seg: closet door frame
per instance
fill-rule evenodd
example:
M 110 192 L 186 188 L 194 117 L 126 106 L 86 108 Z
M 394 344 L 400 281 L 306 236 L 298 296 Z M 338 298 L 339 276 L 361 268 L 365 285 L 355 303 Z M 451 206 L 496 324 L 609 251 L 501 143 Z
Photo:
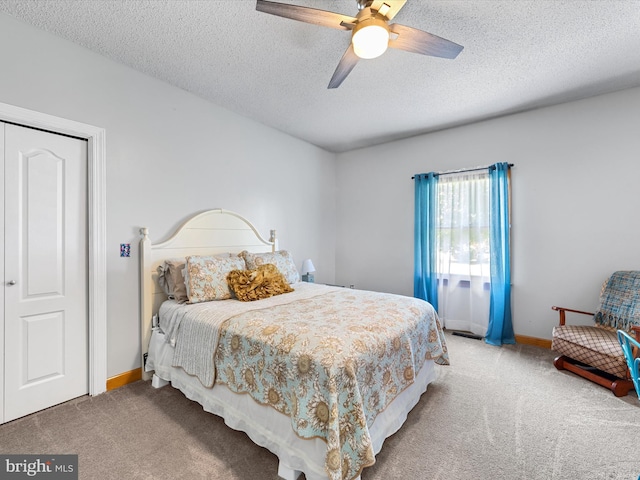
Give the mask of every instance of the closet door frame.
M 106 166 L 105 129 L 3 103 L 0 103 L 0 121 L 12 123 L 76 137 L 87 140 L 87 189 L 88 237 L 88 300 L 89 395 L 97 395 L 106 391 L 107 375 L 107 288 L 106 265 Z M 4 216 L 4 191 L 0 200 Z

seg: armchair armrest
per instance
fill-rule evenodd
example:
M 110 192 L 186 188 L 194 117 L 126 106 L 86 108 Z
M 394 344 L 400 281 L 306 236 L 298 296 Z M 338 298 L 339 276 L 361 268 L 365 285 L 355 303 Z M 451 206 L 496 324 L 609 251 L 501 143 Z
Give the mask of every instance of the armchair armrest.
M 566 318 L 565 313 L 567 312 L 583 314 L 593 316 L 595 313 L 566 308 L 564 307 L 552 306 L 551 309 L 559 312 L 559 325 L 561 326 L 565 325 Z M 636 333 L 636 335 L 640 335 L 640 328 Z

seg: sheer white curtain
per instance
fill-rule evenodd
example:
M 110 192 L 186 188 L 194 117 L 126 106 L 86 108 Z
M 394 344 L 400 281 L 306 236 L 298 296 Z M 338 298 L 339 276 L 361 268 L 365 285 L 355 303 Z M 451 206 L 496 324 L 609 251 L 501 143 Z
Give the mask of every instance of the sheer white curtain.
M 484 336 L 488 326 L 490 298 L 490 274 L 489 223 L 490 215 L 489 176 L 486 170 L 440 175 L 438 179 L 437 195 L 438 199 L 437 234 L 438 310 L 441 318 L 446 328 L 454 330 L 465 330 Z

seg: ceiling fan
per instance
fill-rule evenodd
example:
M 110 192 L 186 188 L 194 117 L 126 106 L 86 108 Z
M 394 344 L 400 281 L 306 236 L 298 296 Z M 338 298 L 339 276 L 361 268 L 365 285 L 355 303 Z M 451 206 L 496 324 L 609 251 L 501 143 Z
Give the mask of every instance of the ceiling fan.
M 431 56 L 453 59 L 463 50 L 462 46 L 440 37 L 417 29 L 399 24 L 388 24 L 405 4 L 407 0 L 356 0 L 360 12 L 354 17 L 312 8 L 263 0 L 257 0 L 256 10 L 266 13 L 326 27 L 351 31 L 351 42 L 339 63 L 328 85 L 328 89 L 337 88 L 354 68 L 360 58 L 367 59 L 375 58 L 383 54 L 388 47 Z

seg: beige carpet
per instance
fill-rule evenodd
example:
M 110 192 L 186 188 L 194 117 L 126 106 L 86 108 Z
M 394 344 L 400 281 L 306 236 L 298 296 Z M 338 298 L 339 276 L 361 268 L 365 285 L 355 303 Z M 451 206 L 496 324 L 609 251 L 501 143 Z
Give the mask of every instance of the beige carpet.
M 519 345 L 496 348 L 477 340 L 447 335 L 452 361 L 452 366 L 438 367 L 439 379 L 429 387 L 401 430 L 386 441 L 375 465 L 364 470 L 361 480 L 430 479 L 472 480 L 485 479 L 595 480 L 600 479 L 637 480 L 640 473 L 640 403 L 634 393 L 619 399 L 605 389 L 568 373 L 556 371 L 552 364 L 553 352 L 539 348 Z M 253 444 L 244 433 L 230 430 L 219 417 L 209 414 L 171 387 L 155 390 L 148 383 L 138 382 L 93 398 L 85 397 L 0 426 L 0 453 L 78 453 L 80 479 L 200 479 L 277 479 L 277 457 Z

